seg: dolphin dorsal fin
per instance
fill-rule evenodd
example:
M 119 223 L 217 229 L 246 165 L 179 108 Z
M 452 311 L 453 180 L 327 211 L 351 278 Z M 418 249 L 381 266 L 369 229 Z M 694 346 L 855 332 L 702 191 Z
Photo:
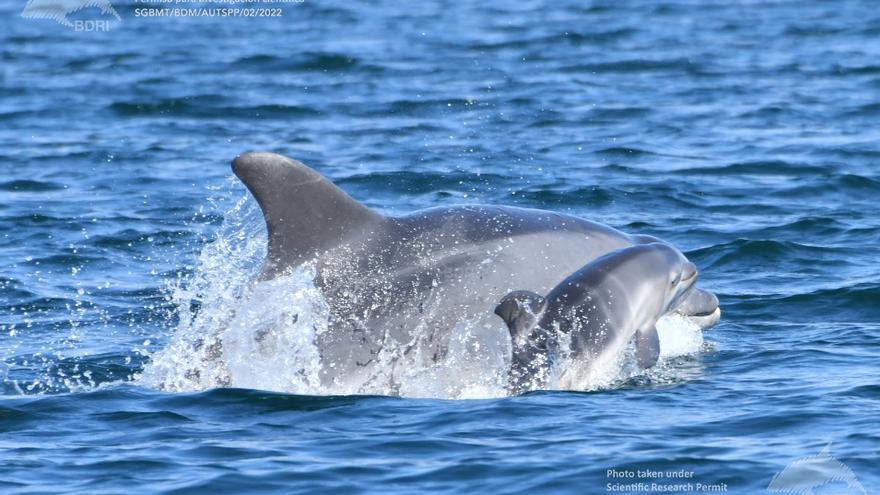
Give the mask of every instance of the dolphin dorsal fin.
M 281 155 L 267 152 L 249 152 L 235 158 L 232 163 L 233 172 L 247 187 L 258 203 L 263 213 L 268 231 L 268 252 L 261 279 L 274 278 L 288 268 L 302 263 L 356 235 L 364 233 L 384 220 L 382 216 L 353 199 L 327 179 L 304 164 Z

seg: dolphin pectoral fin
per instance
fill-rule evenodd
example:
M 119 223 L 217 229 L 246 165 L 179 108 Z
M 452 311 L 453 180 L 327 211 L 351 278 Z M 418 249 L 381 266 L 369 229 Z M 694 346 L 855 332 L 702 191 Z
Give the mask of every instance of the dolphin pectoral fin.
M 655 326 L 653 325 L 648 328 L 639 330 L 635 336 L 636 356 L 639 367 L 643 369 L 649 368 L 655 365 L 659 359 L 660 351 L 660 347 L 659 336 Z
M 268 233 L 268 253 L 261 279 L 273 278 L 289 267 L 298 265 L 314 257 L 321 252 L 341 244 L 346 239 L 356 235 L 368 233 L 379 226 L 385 219 L 349 196 L 331 182 L 312 169 L 301 163 L 281 155 L 265 152 L 250 152 L 237 156 L 232 163 L 233 172 L 245 184 L 260 206 L 266 222 Z
M 499 304 L 495 308 L 494 313 L 503 319 L 507 325 L 515 344 L 518 339 L 526 334 L 534 325 L 536 321 L 536 317 L 543 309 L 545 302 L 545 298 L 536 293 L 528 291 L 514 291 L 503 297 Z

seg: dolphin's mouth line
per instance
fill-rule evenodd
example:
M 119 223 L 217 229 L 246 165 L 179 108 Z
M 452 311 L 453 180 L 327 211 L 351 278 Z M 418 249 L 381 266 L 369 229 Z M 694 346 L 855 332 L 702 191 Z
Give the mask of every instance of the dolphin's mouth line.
M 696 270 L 692 270 L 694 271 L 691 271 L 690 276 L 686 278 L 682 278 L 679 283 L 687 283 L 691 286 L 694 281 L 695 283 L 698 273 Z
M 713 315 L 718 309 L 718 306 L 716 306 L 711 310 L 707 310 L 705 311 L 692 313 L 687 315 L 687 316 L 698 317 L 704 317 Z

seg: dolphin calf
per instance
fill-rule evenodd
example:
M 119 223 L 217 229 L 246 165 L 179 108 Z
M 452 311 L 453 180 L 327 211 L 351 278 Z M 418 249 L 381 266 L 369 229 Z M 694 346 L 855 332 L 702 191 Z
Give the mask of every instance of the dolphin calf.
M 649 236 L 631 236 L 610 227 L 573 216 L 548 211 L 500 206 L 456 206 L 431 208 L 399 216 L 384 216 L 364 206 L 312 169 L 290 158 L 267 152 L 249 152 L 236 157 L 231 168 L 256 199 L 264 215 L 268 233 L 268 250 L 259 278 L 268 281 L 305 265 L 315 270 L 315 283 L 326 299 L 330 310 L 328 330 L 316 336 L 322 364 L 321 382 L 343 393 L 367 393 L 373 390 L 393 390 L 401 372 L 411 366 L 429 366 L 445 358 L 450 334 L 464 323 L 484 339 L 511 350 L 511 336 L 492 311 L 504 297 L 515 290 L 550 295 L 568 277 L 603 255 L 636 245 L 656 245 L 660 240 Z M 711 297 L 695 300 L 692 309 L 712 314 Z
M 655 325 L 658 319 L 686 299 L 697 280 L 697 268 L 673 247 L 661 243 L 653 243 L 626 247 L 600 257 L 569 276 L 549 292 L 546 297 L 527 291 L 515 291 L 504 297 L 494 311 L 507 323 L 513 345 L 513 357 L 509 374 L 509 387 L 513 393 L 544 388 L 555 371 L 558 387 L 567 388 L 589 382 L 590 367 L 602 366 L 620 357 L 628 344 L 634 340 L 639 367 L 645 368 L 654 366 L 660 354 L 659 339 Z M 568 365 L 558 369 L 553 366 L 563 361 Z M 568 345 L 559 345 L 564 339 Z

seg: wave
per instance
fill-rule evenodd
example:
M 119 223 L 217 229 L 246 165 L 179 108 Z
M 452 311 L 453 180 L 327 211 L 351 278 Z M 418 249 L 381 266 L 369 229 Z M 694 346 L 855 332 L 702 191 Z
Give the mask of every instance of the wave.
M 33 180 L 12 180 L 6 182 L 0 183 L 0 191 L 17 192 L 41 192 L 56 191 L 60 189 L 64 189 L 64 185 L 53 182 Z
M 868 177 L 852 174 L 843 174 L 824 178 L 820 181 L 814 181 L 808 184 L 777 187 L 767 193 L 775 197 L 800 199 L 806 197 L 818 198 L 823 197 L 839 198 L 842 194 L 847 196 L 851 199 L 875 199 L 880 193 L 880 181 Z
M 0 276 L 0 296 L 2 296 L 3 300 L 12 301 L 17 301 L 26 300 L 37 296 L 35 293 L 25 288 L 23 283 L 18 279 Z
M 602 156 L 626 158 L 642 157 L 647 156 L 658 155 L 658 153 L 642 149 L 631 147 L 611 147 L 600 149 L 594 152 L 597 155 Z M 627 171 L 632 170 L 626 167 L 617 166 Z
M 604 31 L 586 32 L 571 32 L 542 36 L 493 42 L 471 42 L 459 44 L 459 48 L 478 51 L 500 51 L 504 50 L 533 48 L 540 45 L 567 45 L 578 46 L 611 43 L 631 37 L 636 31 L 630 28 L 617 28 Z
M 754 239 L 739 238 L 733 241 L 718 244 L 688 251 L 687 256 L 698 264 L 703 269 L 711 269 L 719 266 L 728 265 L 736 266 L 751 265 L 762 262 L 776 263 L 782 261 L 803 266 L 802 262 L 808 262 L 807 266 L 820 260 L 826 263 L 846 264 L 846 257 L 841 255 L 851 252 L 852 248 L 814 245 L 782 240 Z
M 843 111 L 843 115 L 850 118 L 857 117 L 877 117 L 880 113 L 880 103 L 870 103 L 849 108 Z
M 74 399 L 65 395 L 34 395 L 22 397 L 15 402 L 8 402 L 0 407 L 0 418 L 10 430 L 24 428 L 44 419 L 47 412 L 62 417 L 69 413 L 79 413 L 84 410 L 92 411 L 91 416 L 99 420 L 146 426 L 164 424 L 171 425 L 184 425 L 207 415 L 239 414 L 246 412 L 256 417 L 267 414 L 289 412 L 312 412 L 356 405 L 400 400 L 394 397 L 361 395 L 357 396 L 301 395 L 242 388 L 215 388 L 203 391 L 168 394 L 117 381 L 115 385 L 79 390 Z M 139 403 L 144 410 L 130 410 L 132 403 Z
M 733 176 L 740 175 L 790 175 L 801 177 L 808 175 L 827 176 L 831 174 L 827 165 L 818 165 L 780 160 L 760 160 L 756 161 L 740 162 L 714 167 L 687 167 L 670 172 L 677 175 L 729 175 Z
M 457 111 L 463 109 L 477 108 L 482 105 L 478 100 L 459 98 L 422 98 L 416 99 L 403 97 L 364 102 L 356 106 L 347 107 L 343 110 L 346 114 L 358 117 L 385 117 L 392 114 L 397 117 L 406 116 L 444 115 L 452 111 Z M 445 129 L 439 123 L 421 122 L 402 123 L 394 122 L 395 134 L 401 125 L 414 130 L 427 131 Z M 371 124 L 369 129 L 375 131 L 375 125 Z
M 854 316 L 853 312 L 858 312 L 861 316 L 868 317 L 872 314 L 875 318 L 880 316 L 880 305 L 876 305 L 880 298 L 880 285 L 873 283 L 862 283 L 855 285 L 814 291 L 809 293 L 799 294 L 778 298 L 769 298 L 770 301 L 784 303 L 788 306 L 792 305 L 819 304 L 827 308 L 845 308 L 850 317 Z
M 213 94 L 202 94 L 198 95 L 125 102 L 121 101 L 114 102 L 109 105 L 109 110 L 122 116 L 173 116 L 203 118 L 215 118 L 219 116 L 226 118 L 287 118 L 317 116 L 321 113 L 310 106 L 285 104 L 281 103 L 244 105 L 238 104 L 233 104 L 224 96 Z
M 113 384 L 123 384 L 134 379 L 137 368 L 144 365 L 145 352 L 137 352 L 132 354 L 107 352 L 91 355 L 63 357 L 61 358 L 37 352 L 20 354 L 1 363 L 3 375 L 2 383 L 4 395 L 30 395 L 78 392 L 89 392 Z M 54 353 L 59 353 L 71 343 L 59 340 L 55 345 Z
M 801 322 L 806 321 L 823 321 L 827 319 L 838 322 L 855 321 L 875 321 L 880 318 L 880 306 L 876 305 L 880 297 L 880 285 L 866 282 L 846 286 L 823 288 L 807 292 L 791 294 L 765 294 L 750 296 L 719 295 L 723 299 L 729 310 L 747 314 L 754 320 L 766 319 L 775 320 L 779 311 L 785 312 L 787 321 Z
M 130 251 L 149 245 L 153 246 L 172 245 L 180 239 L 192 235 L 191 232 L 183 230 L 159 230 L 144 232 L 134 229 L 125 229 L 110 234 L 93 236 L 89 241 L 90 245 L 101 248 L 117 250 Z
M 342 72 L 354 69 L 378 69 L 374 66 L 362 64 L 358 58 L 342 54 L 318 52 L 307 52 L 288 57 L 262 54 L 248 56 L 240 58 L 231 64 L 233 68 L 274 72 L 300 71 L 307 72 L 315 71 L 324 72 Z
M 566 73 L 625 73 L 675 72 L 696 73 L 699 69 L 698 64 L 691 59 L 677 58 L 671 59 L 637 59 L 623 60 L 608 62 L 582 63 L 560 67 L 559 71 Z
M 308 412 L 353 405 L 361 403 L 395 399 L 387 396 L 353 395 L 340 396 L 336 395 L 300 395 L 252 389 L 234 388 L 230 387 L 214 389 L 204 391 L 165 395 L 153 400 L 156 405 L 163 408 L 185 411 L 189 409 L 203 410 L 207 408 L 211 410 L 220 411 L 231 408 L 235 409 L 243 406 L 264 413 L 288 411 Z
M 516 199 L 537 206 L 548 206 L 552 207 L 565 206 L 589 206 L 596 207 L 609 205 L 614 202 L 616 196 L 625 194 L 616 190 L 597 186 L 590 187 L 575 187 L 559 189 L 543 187 L 516 191 Z
M 383 190 L 397 194 L 409 194 L 414 195 L 467 190 L 476 184 L 485 183 L 501 183 L 507 181 L 508 177 L 492 173 L 484 174 L 478 174 L 454 171 L 446 173 L 426 171 L 415 172 L 411 171 L 387 171 L 353 175 L 337 179 L 335 183 L 341 186 L 350 186 L 371 191 Z
M 636 119 L 647 119 L 654 112 L 651 108 L 637 106 L 619 107 L 614 107 L 604 106 L 602 107 L 596 107 L 585 114 L 584 119 L 593 122 L 626 121 Z

